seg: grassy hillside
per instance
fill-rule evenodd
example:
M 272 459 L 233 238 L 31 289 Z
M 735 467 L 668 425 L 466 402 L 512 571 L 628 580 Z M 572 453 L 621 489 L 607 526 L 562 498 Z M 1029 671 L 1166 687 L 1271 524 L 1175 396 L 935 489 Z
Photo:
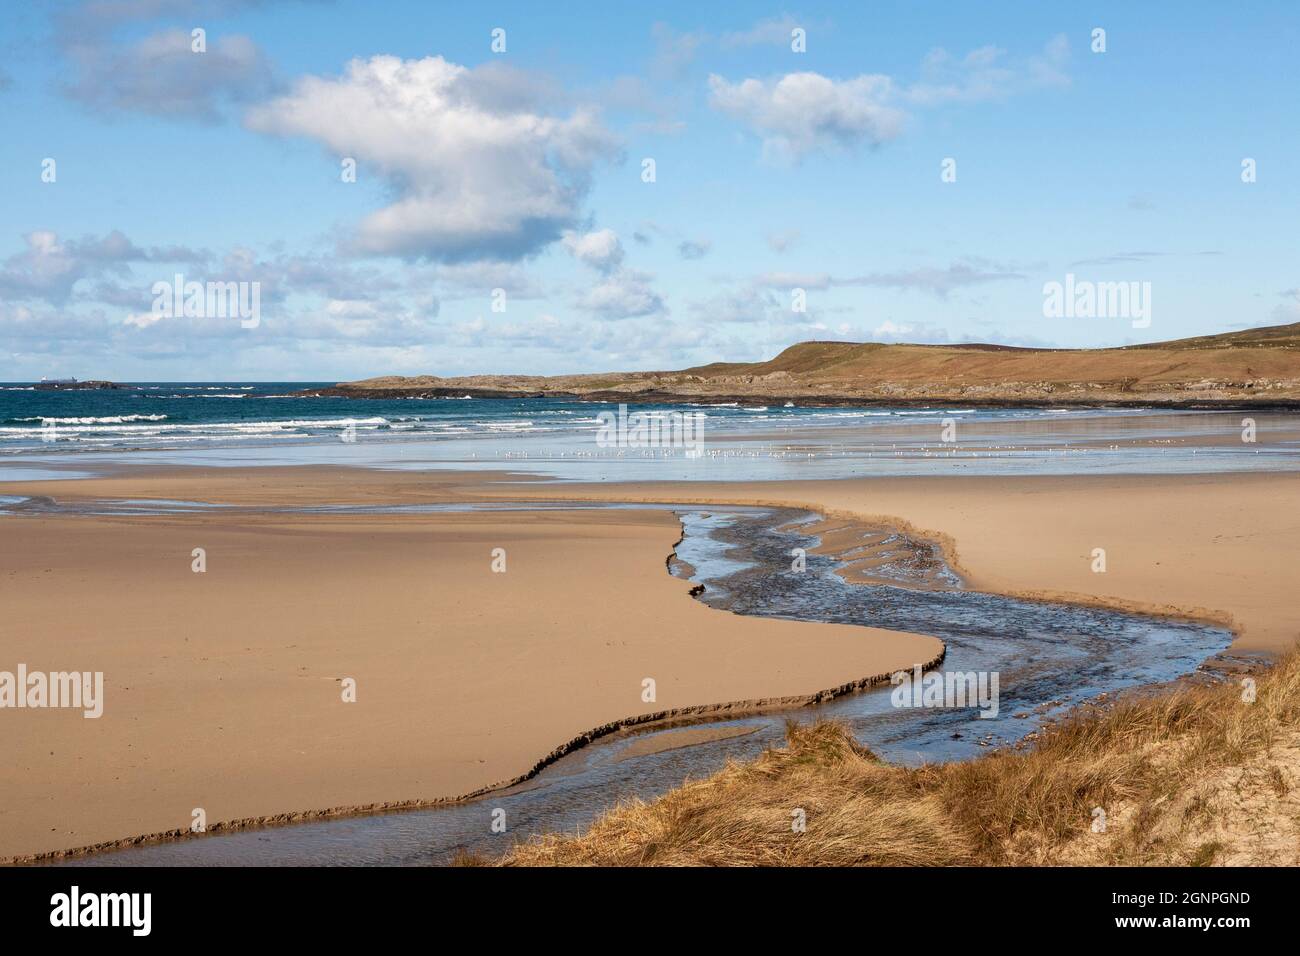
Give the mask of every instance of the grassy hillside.
M 1020 348 L 985 344 L 930 345 L 829 342 L 805 342 L 790 347 L 766 362 L 716 363 L 675 371 L 556 376 L 389 377 L 339 385 L 339 393 L 357 395 L 464 394 L 491 395 L 566 395 L 623 400 L 721 399 L 792 400 L 808 403 L 905 402 L 1114 403 L 1188 405 L 1300 405 L 1300 323 L 1136 346 L 1081 350 Z

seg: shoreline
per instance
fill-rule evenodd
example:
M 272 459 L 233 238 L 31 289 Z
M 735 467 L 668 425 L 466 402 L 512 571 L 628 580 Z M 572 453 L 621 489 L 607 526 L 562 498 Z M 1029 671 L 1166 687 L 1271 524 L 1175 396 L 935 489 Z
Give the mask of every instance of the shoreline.
M 903 398 L 861 396 L 844 393 L 691 393 L 651 390 L 632 392 L 605 390 L 583 392 L 443 386 L 358 388 L 340 384 L 323 388 L 308 388 L 291 393 L 294 398 L 337 398 L 378 400 L 471 398 L 476 399 L 549 399 L 560 401 L 621 404 L 778 403 L 789 402 L 801 407 L 911 408 L 922 406 L 945 408 L 969 406 L 982 408 L 1047 409 L 1063 406 L 1079 409 L 1143 409 L 1205 411 L 1261 410 L 1300 411 L 1300 399 L 1234 396 L 1230 398 L 1104 398 L 1065 395 L 1044 397 L 926 395 Z

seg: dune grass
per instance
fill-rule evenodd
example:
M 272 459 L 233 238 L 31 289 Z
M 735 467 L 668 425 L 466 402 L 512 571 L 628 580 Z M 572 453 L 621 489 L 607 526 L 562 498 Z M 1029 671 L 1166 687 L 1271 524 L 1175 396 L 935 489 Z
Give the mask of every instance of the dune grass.
M 500 862 L 506 865 L 846 865 L 1207 864 L 1221 861 L 1236 846 L 1234 862 L 1252 862 L 1243 829 L 1259 828 L 1259 814 L 1290 814 L 1278 822 L 1285 833 L 1298 822 L 1292 785 L 1300 768 L 1300 656 L 1294 651 L 1258 678 L 1253 702 L 1237 681 L 1131 696 L 1105 709 L 1085 710 L 1052 726 L 1025 749 L 996 751 L 978 759 L 911 769 L 885 764 L 856 743 L 838 723 L 788 724 L 788 744 L 672 791 L 652 802 L 631 802 L 609 811 L 583 835 L 548 835 L 518 846 Z M 1094 832 L 1095 807 L 1105 812 L 1105 832 Z

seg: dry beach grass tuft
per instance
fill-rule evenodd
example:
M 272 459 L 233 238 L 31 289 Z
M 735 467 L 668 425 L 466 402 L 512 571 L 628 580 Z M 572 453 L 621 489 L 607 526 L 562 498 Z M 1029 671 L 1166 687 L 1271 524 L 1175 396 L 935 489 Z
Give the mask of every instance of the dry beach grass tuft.
M 1106 865 L 1297 864 L 1300 855 L 1300 652 L 1293 651 L 1258 679 L 1253 702 L 1235 681 L 1131 696 L 1105 709 L 1085 709 L 1046 730 L 1031 746 L 994 752 L 978 760 L 908 769 L 883 763 L 855 743 L 845 727 L 832 722 L 788 726 L 788 745 L 683 786 L 650 803 L 632 802 L 610 811 L 581 836 L 550 835 L 520 846 L 501 862 L 507 865 Z M 1105 811 L 1105 832 L 1092 832 L 1097 806 Z M 806 832 L 793 831 L 796 809 L 806 813 Z

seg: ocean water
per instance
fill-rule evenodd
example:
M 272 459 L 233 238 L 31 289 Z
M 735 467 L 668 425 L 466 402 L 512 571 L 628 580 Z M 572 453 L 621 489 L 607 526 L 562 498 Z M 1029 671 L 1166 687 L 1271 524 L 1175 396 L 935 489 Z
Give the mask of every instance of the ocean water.
M 0 479 L 49 477 L 41 468 L 56 462 L 61 469 L 123 460 L 140 464 L 343 464 L 385 468 L 504 469 L 581 480 L 742 480 L 956 472 L 969 474 L 1175 472 L 1294 469 L 1300 466 L 1300 415 L 1256 412 L 1261 440 L 1248 445 L 1237 440 L 1243 413 L 1061 408 L 823 407 L 727 403 L 633 405 L 628 411 L 660 416 L 688 413 L 702 415 L 702 441 L 695 455 L 676 447 L 612 448 L 600 446 L 598 413 L 618 411 L 609 403 L 552 399 L 368 399 L 292 397 L 291 392 L 328 383 L 203 382 L 197 383 L 142 383 L 125 390 L 42 391 L 28 384 L 0 384 Z M 942 429 L 955 422 L 955 442 L 942 441 Z
M 202 444 L 268 444 L 338 439 L 349 425 L 363 441 L 426 441 L 474 436 L 490 437 L 539 435 L 595 437 L 598 411 L 617 409 L 609 403 L 547 399 L 368 399 L 292 397 L 291 392 L 333 383 L 226 383 L 141 383 L 129 390 L 42 391 L 30 385 L 0 384 L 0 441 L 5 449 L 158 448 Z M 633 405 L 634 411 L 694 413 L 704 416 L 706 429 L 722 433 L 777 431 L 791 427 L 830 427 L 877 422 L 907 423 L 918 418 L 966 417 L 1050 420 L 1081 415 L 1078 410 L 1000 410 L 908 408 L 834 408 L 769 406 L 758 403 L 670 404 Z

